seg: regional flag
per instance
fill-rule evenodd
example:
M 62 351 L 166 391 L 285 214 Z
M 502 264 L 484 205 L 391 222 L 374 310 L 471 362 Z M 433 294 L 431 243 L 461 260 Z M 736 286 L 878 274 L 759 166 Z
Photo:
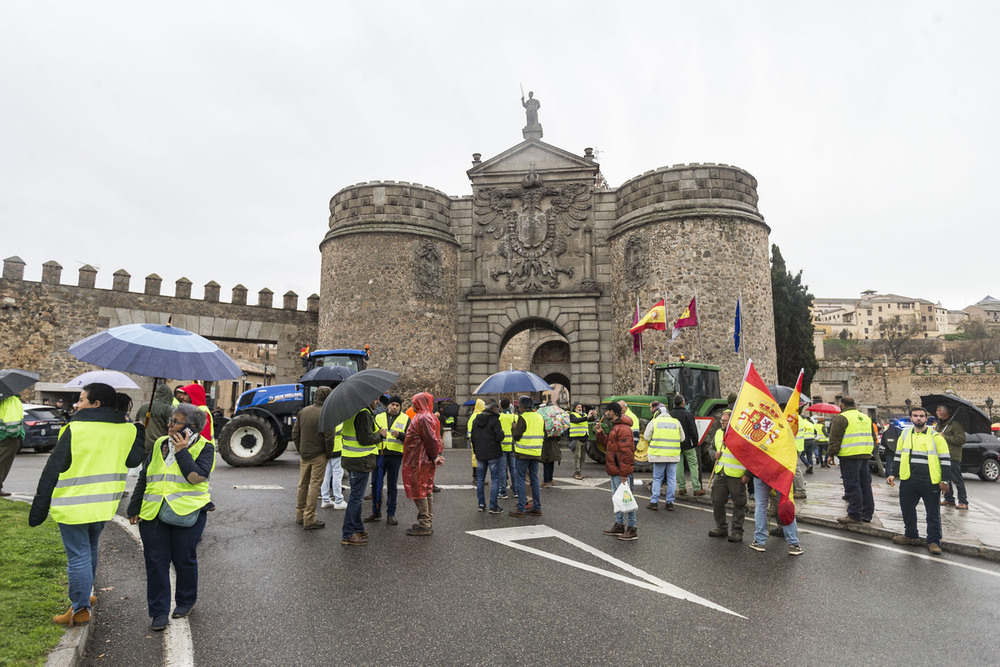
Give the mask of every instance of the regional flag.
M 671 340 L 676 339 L 680 333 L 680 329 L 685 327 L 698 326 L 698 321 L 696 307 L 696 297 L 690 301 L 688 306 L 674 325 Z
M 795 516 L 792 488 L 797 457 L 794 435 L 784 415 L 757 372 L 751 359 L 748 364 L 744 380 L 734 407 L 732 420 L 724 438 L 724 443 L 738 460 L 752 473 L 781 494 L 778 511 L 781 523 L 786 526 L 793 521 Z M 766 499 L 757 499 L 760 503 Z
M 630 328 L 629 333 L 635 335 L 647 329 L 660 330 L 665 330 L 666 326 L 665 307 L 664 300 L 661 299 L 639 320 Z

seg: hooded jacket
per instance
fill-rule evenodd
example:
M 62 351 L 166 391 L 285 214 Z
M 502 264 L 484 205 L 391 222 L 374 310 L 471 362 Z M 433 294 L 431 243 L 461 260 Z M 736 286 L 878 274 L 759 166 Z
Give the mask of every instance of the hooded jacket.
M 498 413 L 491 410 L 484 410 L 477 415 L 472 422 L 471 434 L 472 446 L 477 460 L 485 462 L 500 458 L 502 451 L 501 444 L 504 438 L 504 434 Z
M 205 413 L 206 417 L 206 424 L 200 435 L 210 441 L 214 441 L 213 419 L 210 411 L 207 406 L 205 390 L 203 386 L 196 384 L 189 384 L 180 388 L 191 398 L 191 403 Z
M 301 459 L 308 460 L 324 454 L 328 458 L 332 457 L 335 440 L 335 429 L 320 433 L 318 429 L 318 423 L 323 403 L 332 391 L 330 387 L 324 387 L 318 387 L 313 403 L 299 411 L 292 429 L 291 438 L 299 452 Z
M 418 500 L 428 497 L 433 492 L 435 465 L 434 461 L 443 452 L 443 443 L 440 436 L 440 423 L 433 413 L 433 397 L 424 391 L 413 396 L 412 403 L 415 412 L 405 436 L 402 466 L 402 475 L 406 496 L 411 499 Z
M 605 434 L 604 429 L 598 427 L 595 434 L 599 442 L 605 446 L 606 452 L 606 470 L 609 475 L 624 478 L 634 473 L 634 455 L 631 418 L 623 414 L 615 420 L 609 433 Z

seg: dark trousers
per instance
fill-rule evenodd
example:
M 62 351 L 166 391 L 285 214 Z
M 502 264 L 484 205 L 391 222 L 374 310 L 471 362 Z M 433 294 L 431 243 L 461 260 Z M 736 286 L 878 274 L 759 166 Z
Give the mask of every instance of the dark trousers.
M 961 462 L 951 459 L 951 483 L 948 491 L 944 496 L 947 501 L 954 503 L 957 489 L 958 504 L 967 504 L 968 502 L 965 484 L 961 469 Z
M 554 475 L 554 470 L 555 462 L 543 462 L 543 482 L 549 482 L 553 481 Z
M 848 504 L 847 513 L 849 517 L 860 520 L 870 521 L 874 513 L 874 502 L 871 484 L 871 477 L 868 459 L 860 459 L 840 458 L 841 475 Z
M 373 478 L 372 510 L 374 514 L 381 514 L 381 492 L 384 479 L 386 486 L 386 515 L 391 517 L 395 516 L 397 505 L 397 487 L 401 465 L 402 455 L 385 453 L 379 457 L 378 465 Z
M 355 533 L 361 533 L 365 532 L 362 516 L 362 505 L 369 476 L 369 472 L 361 472 L 349 471 L 350 493 L 343 523 L 342 532 L 343 539 L 348 539 Z
M 918 538 L 919 534 L 917 526 L 917 504 L 922 500 L 924 504 L 927 518 L 927 539 L 928 543 L 940 544 L 942 536 L 942 529 L 940 517 L 940 487 L 927 480 L 911 479 L 900 481 L 899 499 L 906 537 Z
M 713 505 L 713 514 L 717 528 L 727 529 L 726 514 L 726 505 L 729 497 L 733 498 L 733 510 L 731 520 L 731 532 L 736 533 L 742 533 L 745 516 L 747 501 L 746 487 L 739 477 L 733 477 L 723 474 L 715 475 L 711 490 Z
M 195 524 L 189 527 L 172 526 L 157 519 L 139 522 L 138 527 L 142 539 L 147 581 L 147 597 L 148 613 L 151 618 L 169 614 L 171 593 L 170 576 L 170 567 L 172 563 L 176 574 L 176 590 L 173 595 L 177 606 L 193 606 L 197 599 L 198 578 L 197 545 L 205 528 L 207 512 L 202 510 Z

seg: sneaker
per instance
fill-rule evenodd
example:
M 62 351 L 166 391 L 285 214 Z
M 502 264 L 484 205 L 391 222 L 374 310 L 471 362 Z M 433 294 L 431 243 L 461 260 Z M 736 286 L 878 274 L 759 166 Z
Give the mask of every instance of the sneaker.
M 647 509 L 654 511 L 658 511 L 658 507 L 656 502 L 651 502 L 647 505 Z
M 515 518 L 523 518 L 527 515 L 524 514 L 526 513 L 515 509 L 508 511 L 508 515 Z
M 724 528 L 716 528 L 708 532 L 708 536 L 719 538 L 728 536 L 728 530 Z
M 755 540 L 749 545 L 751 549 L 759 552 L 763 552 L 767 550 L 764 545 L 759 543 Z
M 808 466 L 806 469 L 804 474 L 814 474 L 813 470 L 813 466 Z
M 538 509 L 532 508 L 526 512 L 527 515 L 534 516 L 542 516 L 542 512 Z
M 584 478 L 582 474 L 578 472 L 576 472 L 575 474 L 574 472 L 573 478 L 577 480 L 581 480 Z
M 508 499 L 508 494 L 504 491 L 505 492 L 501 492 L 498 496 L 499 499 Z
M 161 631 L 165 630 L 169 623 L 169 619 L 168 615 L 164 614 L 153 618 L 150 625 L 150 629 L 154 631 Z
M 632 541 L 637 540 L 637 527 L 628 527 L 624 529 L 624 533 L 617 536 L 617 540 L 628 541 Z
M 863 522 L 859 519 L 856 519 L 849 516 L 844 517 L 839 517 L 836 519 L 839 524 L 846 525 L 859 524 Z
M 172 615 L 173 618 L 182 618 L 188 616 L 191 612 L 194 606 L 194 604 L 190 605 L 179 606 L 175 607 L 174 611 Z
M 914 538 L 903 535 L 894 535 L 892 538 L 892 542 L 899 545 L 918 546 L 923 546 L 926 542 L 921 538 Z
M 670 502 L 666 502 L 668 503 L 665 503 L 665 507 L 666 511 L 673 511 L 674 509 L 674 504 Z
M 941 547 L 935 543 L 929 543 L 928 548 L 929 552 L 934 555 L 941 555 L 942 551 Z
M 498 515 L 503 513 L 503 509 L 499 506 L 495 508 L 491 508 L 487 511 L 491 514 L 493 514 Z
M 729 542 L 742 542 L 743 536 L 743 531 L 733 531 L 727 538 Z
M 480 512 L 484 512 L 486 511 L 486 507 L 485 505 L 482 505 L 478 506 L 478 511 Z
M 348 506 L 347 502 L 341 501 L 343 502 L 336 502 L 336 500 L 333 504 L 333 509 L 338 510 L 346 510 L 347 506 Z
M 326 509 L 331 508 L 335 506 L 335 503 L 331 501 L 323 501 L 321 504 L 321 509 Z
M 789 545 L 789 555 L 795 556 L 804 554 L 804 551 L 800 545 L 796 544 L 794 545 Z
M 615 523 L 611 528 L 603 531 L 604 535 L 620 535 L 624 533 L 625 529 L 624 524 Z

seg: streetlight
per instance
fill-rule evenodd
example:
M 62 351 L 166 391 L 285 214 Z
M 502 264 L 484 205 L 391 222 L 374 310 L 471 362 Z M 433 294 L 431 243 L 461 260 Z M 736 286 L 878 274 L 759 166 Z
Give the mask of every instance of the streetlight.
M 992 407 L 994 402 L 991 397 L 986 397 L 985 404 L 988 409 L 991 423 L 993 419 L 992 414 Z

